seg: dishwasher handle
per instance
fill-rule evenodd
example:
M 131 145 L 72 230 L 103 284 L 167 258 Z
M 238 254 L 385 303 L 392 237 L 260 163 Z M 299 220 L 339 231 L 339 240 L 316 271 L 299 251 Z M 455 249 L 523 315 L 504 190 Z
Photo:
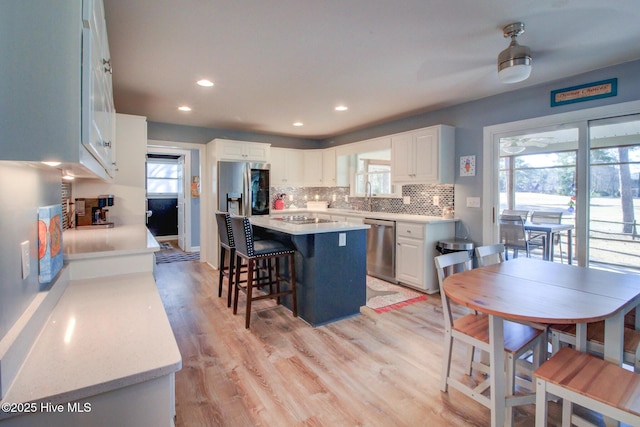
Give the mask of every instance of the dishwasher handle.
M 364 224 L 372 225 L 383 226 L 395 227 L 395 221 L 383 220 L 365 218 L 363 222 L 364 222 Z

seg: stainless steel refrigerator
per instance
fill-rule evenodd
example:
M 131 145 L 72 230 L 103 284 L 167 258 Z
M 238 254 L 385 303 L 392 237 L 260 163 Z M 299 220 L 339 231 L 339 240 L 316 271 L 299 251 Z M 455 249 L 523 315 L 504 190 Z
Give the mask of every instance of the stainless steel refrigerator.
M 270 165 L 266 163 L 234 162 L 221 161 L 218 164 L 218 209 L 232 214 L 245 216 L 262 215 L 268 215 L 270 206 L 269 188 L 270 184 Z

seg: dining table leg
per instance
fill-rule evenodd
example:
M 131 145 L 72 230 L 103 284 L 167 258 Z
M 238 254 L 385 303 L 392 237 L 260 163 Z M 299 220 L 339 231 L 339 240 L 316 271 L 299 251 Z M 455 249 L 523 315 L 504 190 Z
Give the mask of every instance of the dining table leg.
M 567 246 L 567 254 L 568 264 L 572 266 L 572 255 L 573 257 L 572 251 L 573 247 L 572 242 L 572 229 L 568 229 L 567 232 L 568 241 Z
M 491 427 L 498 427 L 509 426 L 512 422 L 506 419 L 506 378 L 505 369 L 504 340 L 504 323 L 502 318 L 493 315 L 489 315 L 490 369 L 490 387 L 492 399 L 491 400 Z

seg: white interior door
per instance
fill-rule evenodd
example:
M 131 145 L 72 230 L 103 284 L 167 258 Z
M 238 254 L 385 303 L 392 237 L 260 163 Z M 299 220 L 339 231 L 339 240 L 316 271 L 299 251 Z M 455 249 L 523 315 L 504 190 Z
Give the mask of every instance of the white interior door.
M 185 196 L 187 193 L 185 186 L 188 181 L 185 178 L 185 170 L 184 165 L 185 159 L 182 155 L 178 160 L 178 184 L 177 205 L 176 207 L 178 211 L 178 244 L 181 250 L 186 251 L 187 249 L 186 240 L 185 217 Z

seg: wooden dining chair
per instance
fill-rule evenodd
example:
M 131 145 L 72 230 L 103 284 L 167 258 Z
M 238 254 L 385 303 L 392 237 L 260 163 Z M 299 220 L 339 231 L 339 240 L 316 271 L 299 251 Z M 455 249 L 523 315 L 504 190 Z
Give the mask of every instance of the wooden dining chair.
M 531 222 L 534 223 L 561 224 L 563 212 L 561 211 L 533 211 L 531 215 Z M 544 251 L 546 233 L 531 231 L 529 234 L 529 245 L 542 247 Z M 561 233 L 555 233 L 552 237 L 553 241 L 548 244 L 558 245 L 560 253 L 561 262 L 563 262 L 563 255 L 561 237 Z
M 505 253 L 505 259 L 508 259 L 508 251 L 510 248 L 513 252 L 513 257 L 517 259 L 519 250 L 524 250 L 528 258 L 530 255 L 530 250 L 529 239 L 524 227 L 524 222 L 523 216 L 502 214 L 500 217 L 500 242 L 504 244 L 506 250 Z
M 452 303 L 444 292 L 443 283 L 445 276 L 445 269 L 452 266 L 456 267 L 460 266 L 464 272 L 468 267 L 469 255 L 467 251 L 461 251 L 434 257 L 439 284 L 444 317 L 445 343 L 442 371 L 441 390 L 447 393 L 449 385 L 487 407 L 491 408 L 491 398 L 484 394 L 489 387 L 489 378 L 482 381 L 474 387 L 469 385 L 470 381 L 460 381 L 451 376 L 453 341 L 458 340 L 473 348 L 477 348 L 490 354 L 491 348 L 489 341 L 489 318 L 487 314 L 481 313 L 470 313 L 454 319 L 452 312 Z M 515 391 L 516 381 L 516 362 L 533 353 L 533 363 L 524 362 L 523 364 L 531 366 L 531 371 L 540 365 L 543 355 L 544 332 L 527 325 L 508 321 L 504 321 L 504 342 L 506 378 L 506 389 L 508 394 L 513 395 Z M 518 395 L 517 399 L 507 399 L 507 410 L 506 415 L 508 420 L 512 419 L 513 414 L 512 410 L 513 406 L 533 403 L 535 399 L 535 392 L 524 396 Z M 517 384 L 523 384 L 533 392 L 535 388 L 531 380 L 520 380 Z M 483 373 L 488 373 L 487 365 L 483 365 L 485 369 L 480 369 Z
M 623 362 L 634 367 L 635 372 L 640 373 L 640 331 L 625 326 L 624 331 L 623 354 Z M 572 324 L 552 325 L 549 328 L 551 334 L 552 354 L 556 354 L 564 345 L 576 346 L 576 326 Z M 604 353 L 604 341 L 605 321 L 600 321 L 587 324 L 587 352 L 597 355 L 601 357 Z
M 504 262 L 504 257 L 505 247 L 503 243 L 497 243 L 497 244 L 481 246 L 475 248 L 476 258 L 480 267 L 484 266 Z

